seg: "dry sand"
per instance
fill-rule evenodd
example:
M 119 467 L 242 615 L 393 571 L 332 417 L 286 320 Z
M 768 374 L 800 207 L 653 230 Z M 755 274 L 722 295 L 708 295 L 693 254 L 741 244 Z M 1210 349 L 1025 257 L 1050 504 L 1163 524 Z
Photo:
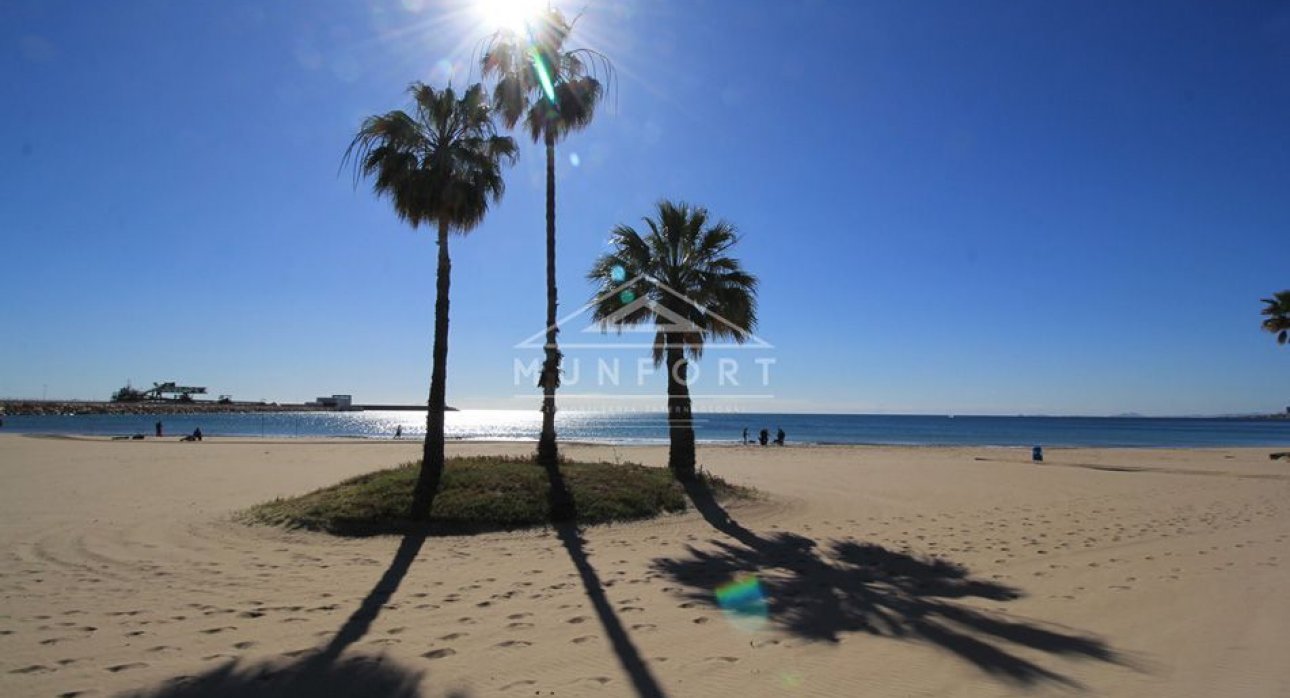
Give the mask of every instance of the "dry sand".
M 1286 696 L 1290 686 L 1290 464 L 1268 461 L 1268 449 L 1048 451 L 1049 463 L 1034 466 L 1021 449 L 805 447 L 700 448 L 700 460 L 714 472 L 769 493 L 769 500 L 632 525 L 452 538 L 342 540 L 233 523 L 229 513 L 274 496 L 292 495 L 418 456 L 416 443 L 318 443 L 295 441 L 120 442 L 2 435 L 0 443 L 0 696 L 464 695 L 874 696 L 1064 694 L 1144 696 Z M 714 605 L 714 588 L 742 573 L 756 574 L 768 601 L 767 617 L 728 615 Z M 664 463 L 666 449 L 567 446 L 568 456 Z M 454 444 L 452 453 L 526 451 L 524 445 Z

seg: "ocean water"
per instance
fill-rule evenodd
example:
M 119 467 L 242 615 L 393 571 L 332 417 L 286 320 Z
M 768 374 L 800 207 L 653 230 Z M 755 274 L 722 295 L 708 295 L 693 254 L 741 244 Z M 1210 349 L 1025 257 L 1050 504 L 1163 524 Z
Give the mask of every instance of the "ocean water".
M 1290 421 L 1239 419 L 1037 417 L 721 413 L 695 415 L 696 438 L 705 443 L 738 443 L 745 427 L 754 440 L 761 428 L 769 429 L 772 440 L 777 429 L 785 430 L 788 443 L 917 445 L 1159 447 L 1290 446 Z M 368 412 L 309 412 L 173 415 L 7 416 L 1 432 L 106 435 L 153 434 L 153 424 L 160 419 L 168 436 L 179 436 L 200 427 L 206 436 L 224 436 L 392 438 L 398 426 L 402 426 L 404 439 L 424 436 L 425 412 L 372 411 Z M 567 411 L 557 415 L 557 429 L 560 439 L 621 444 L 666 443 L 668 432 L 663 413 Z M 538 411 L 464 410 L 446 414 L 447 435 L 452 439 L 535 441 L 541 425 Z

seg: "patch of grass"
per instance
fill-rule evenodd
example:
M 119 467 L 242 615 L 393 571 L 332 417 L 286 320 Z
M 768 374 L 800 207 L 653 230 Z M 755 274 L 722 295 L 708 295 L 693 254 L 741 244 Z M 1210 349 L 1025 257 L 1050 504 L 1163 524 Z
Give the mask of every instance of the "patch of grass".
M 423 529 L 433 534 L 467 533 L 543 526 L 551 522 L 546 471 L 528 459 L 493 457 L 449 458 L 428 524 L 417 524 L 406 518 L 420 465 L 419 461 L 362 475 L 298 497 L 274 500 L 243 511 L 241 518 L 249 522 L 320 531 L 341 535 L 397 534 Z M 560 471 L 577 507 L 577 524 L 593 524 L 638 520 L 687 509 L 684 491 L 667 469 L 628 464 L 562 462 Z M 754 492 L 704 473 L 703 480 L 718 499 L 749 498 Z

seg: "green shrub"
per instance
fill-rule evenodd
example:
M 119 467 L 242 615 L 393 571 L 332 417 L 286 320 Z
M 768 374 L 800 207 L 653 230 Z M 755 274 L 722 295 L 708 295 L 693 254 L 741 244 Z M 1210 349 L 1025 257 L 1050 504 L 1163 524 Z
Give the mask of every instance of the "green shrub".
M 547 525 L 550 521 L 547 472 L 528 459 L 493 457 L 450 458 L 427 525 L 414 523 L 407 516 L 420 464 L 416 462 L 361 475 L 301 496 L 267 502 L 243 512 L 242 518 L 249 522 L 320 531 L 341 535 L 371 535 L 403 533 L 423 527 L 430 533 L 448 534 L 514 529 Z M 593 524 L 638 520 L 687 509 L 686 494 L 667 469 L 628 464 L 565 462 L 559 468 L 576 504 L 578 524 Z M 747 497 L 752 492 L 705 474 L 704 480 L 718 498 Z

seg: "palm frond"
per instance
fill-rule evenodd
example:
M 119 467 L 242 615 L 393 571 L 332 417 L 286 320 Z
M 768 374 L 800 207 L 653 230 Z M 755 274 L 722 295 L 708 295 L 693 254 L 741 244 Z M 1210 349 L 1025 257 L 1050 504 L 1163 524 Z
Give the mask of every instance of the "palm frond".
M 481 222 L 491 203 L 500 200 L 505 190 L 500 165 L 515 162 L 518 150 L 512 138 L 497 135 L 490 101 L 482 85 L 472 85 L 459 97 L 450 86 L 439 90 L 418 81 L 407 88 L 413 107 L 412 114 L 399 110 L 366 118 L 342 158 L 342 166 L 352 162 L 355 180 L 370 178 L 376 196 L 390 198 L 399 217 L 415 227 L 425 224 L 445 224 L 453 232 L 466 233 Z
M 658 327 L 652 353 L 655 363 L 661 363 L 668 348 L 681 348 L 691 359 L 701 358 L 706 340 L 718 338 L 743 343 L 757 325 L 756 298 L 758 282 L 729 252 L 739 240 L 733 225 L 723 220 L 712 222 L 708 210 L 682 202 L 660 201 L 653 216 L 643 217 L 644 233 L 622 224 L 610 232 L 610 250 L 596 260 L 587 276 L 597 287 L 593 316 L 607 331 L 609 319 L 620 325 L 654 322 Z M 624 316 L 628 301 L 619 296 L 619 288 L 640 277 L 648 281 L 632 286 L 633 298 L 647 296 L 653 305 L 642 305 Z M 671 317 L 683 317 L 689 328 L 676 328 L 656 307 Z
M 508 128 L 513 128 L 523 119 L 526 131 L 534 142 L 546 140 L 557 142 L 573 132 L 585 128 L 594 119 L 596 107 L 604 98 L 605 84 L 613 84 L 615 73 L 611 62 L 601 53 L 587 48 L 567 49 L 566 44 L 579 17 L 570 21 L 557 9 L 548 9 L 533 22 L 528 37 L 521 37 L 509 32 L 498 32 L 490 39 L 481 59 L 481 69 L 484 76 L 497 79 L 492 95 L 493 104 Z

